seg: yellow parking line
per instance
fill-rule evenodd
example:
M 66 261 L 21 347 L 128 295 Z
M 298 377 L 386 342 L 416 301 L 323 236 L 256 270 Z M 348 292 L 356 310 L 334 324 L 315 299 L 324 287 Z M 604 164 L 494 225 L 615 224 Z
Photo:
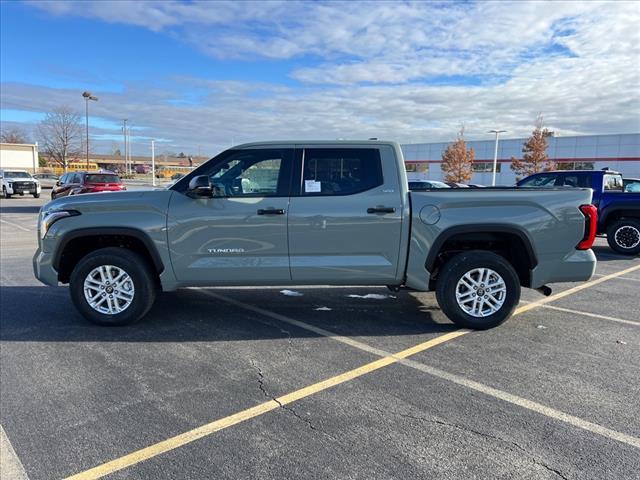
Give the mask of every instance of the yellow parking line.
M 400 361 L 410 356 L 466 334 L 470 330 L 458 330 L 440 336 L 395 354 L 384 357 L 349 371 L 268 401 L 237 413 L 175 436 L 67 478 L 67 480 L 78 480 L 97 479 L 180 447 L 221 430 L 261 415 L 301 399 L 354 379 Z

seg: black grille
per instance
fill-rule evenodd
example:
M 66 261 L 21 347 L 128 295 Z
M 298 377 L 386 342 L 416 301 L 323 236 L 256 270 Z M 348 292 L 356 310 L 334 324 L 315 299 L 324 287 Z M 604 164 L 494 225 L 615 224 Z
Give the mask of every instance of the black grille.
M 16 189 L 33 189 L 36 185 L 32 182 L 28 182 L 25 181 L 21 182 L 13 182 L 13 188 Z

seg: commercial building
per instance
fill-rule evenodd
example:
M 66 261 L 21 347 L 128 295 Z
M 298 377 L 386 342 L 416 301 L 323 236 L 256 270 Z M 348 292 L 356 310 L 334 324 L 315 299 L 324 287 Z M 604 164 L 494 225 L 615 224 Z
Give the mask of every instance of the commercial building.
M 36 173 L 38 166 L 38 144 L 22 144 L 0 143 L 0 169 L 11 169 L 26 170 L 32 173 Z
M 548 138 L 547 155 L 557 162 L 558 169 L 580 170 L 585 169 L 595 170 L 605 168 L 621 172 L 625 177 L 640 178 L 640 134 L 623 134 L 553 137 Z M 412 180 L 443 180 L 442 167 L 442 154 L 450 143 L 402 144 L 408 178 Z M 516 180 L 515 175 L 511 169 L 511 157 L 522 158 L 522 147 L 527 138 L 503 139 L 499 141 L 496 185 L 513 185 Z M 467 141 L 467 148 L 473 148 L 475 152 L 474 173 L 471 183 L 491 185 L 495 143 L 494 139 L 479 141 Z

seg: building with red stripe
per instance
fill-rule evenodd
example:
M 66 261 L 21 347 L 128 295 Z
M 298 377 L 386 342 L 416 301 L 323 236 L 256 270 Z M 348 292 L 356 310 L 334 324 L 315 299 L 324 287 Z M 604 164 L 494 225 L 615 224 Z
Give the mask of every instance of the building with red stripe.
M 622 173 L 625 178 L 640 178 L 640 133 L 633 134 L 620 134 L 556 137 L 548 138 L 547 155 L 557 162 L 558 169 L 569 170 L 599 169 L 606 168 Z M 450 143 L 402 144 L 407 172 L 409 180 L 442 180 L 443 174 L 441 169 L 442 154 Z M 511 169 L 511 157 L 522 158 L 522 147 L 527 138 L 499 139 L 496 185 L 513 185 L 516 180 L 515 175 Z M 467 141 L 467 147 L 475 150 L 474 175 L 470 183 L 491 185 L 495 143 L 493 139 L 481 141 Z

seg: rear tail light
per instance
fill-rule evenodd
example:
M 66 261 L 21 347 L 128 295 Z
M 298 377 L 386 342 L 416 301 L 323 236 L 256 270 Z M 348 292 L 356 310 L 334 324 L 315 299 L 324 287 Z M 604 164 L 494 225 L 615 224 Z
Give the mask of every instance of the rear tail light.
M 585 230 L 583 238 L 575 248 L 579 250 L 587 250 L 591 248 L 595 240 L 597 228 L 597 209 L 594 205 L 588 204 L 590 205 L 581 205 L 579 208 L 582 213 L 585 217 Z

